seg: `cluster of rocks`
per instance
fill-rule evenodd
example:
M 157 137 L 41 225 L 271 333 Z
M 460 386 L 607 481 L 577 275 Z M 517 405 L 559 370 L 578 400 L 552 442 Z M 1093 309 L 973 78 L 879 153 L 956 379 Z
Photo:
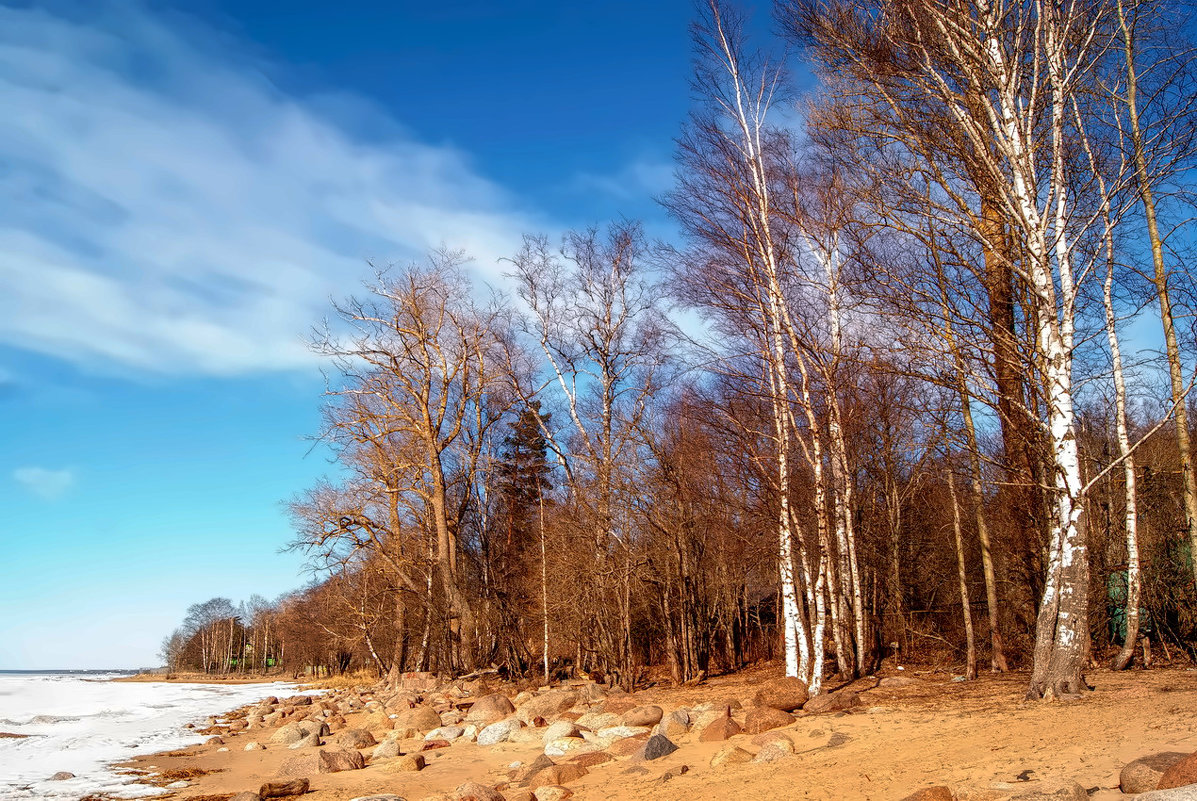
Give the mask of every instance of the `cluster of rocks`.
M 514 692 L 513 686 L 496 688 L 481 680 L 440 683 L 430 674 L 405 674 L 399 686 L 334 691 L 322 697 L 270 698 L 221 719 L 211 719 L 202 732 L 219 740 L 220 750 L 229 750 L 225 739 L 231 735 L 254 737 L 243 750 L 286 749 L 297 752 L 283 761 L 275 780 L 234 797 L 234 801 L 249 801 L 306 793 L 312 775 L 360 769 L 376 764 L 388 771 L 422 771 L 427 753 L 469 742 L 488 748 L 502 743 L 535 744 L 541 755 L 527 764 L 512 762 L 507 781 L 494 785 L 464 784 L 450 794 L 430 797 L 429 801 L 557 801 L 571 797 L 569 786 L 600 765 L 620 759 L 647 763 L 675 753 L 688 742 L 729 742 L 709 763 L 716 768 L 747 762 L 773 762 L 796 754 L 795 741 L 779 730 L 795 722 L 798 714 L 843 713 L 862 704 L 857 694 L 847 689 L 809 699 L 805 685 L 797 679 L 778 679 L 761 684 L 752 700 L 728 699 L 667 711 L 658 705 L 641 704 L 622 690 L 591 683 Z M 676 765 L 659 778 L 666 781 L 688 771 L 688 766 Z M 395 801 L 399 795 L 364 796 L 354 801 Z M 835 734 L 826 745 L 836 747 L 847 739 Z

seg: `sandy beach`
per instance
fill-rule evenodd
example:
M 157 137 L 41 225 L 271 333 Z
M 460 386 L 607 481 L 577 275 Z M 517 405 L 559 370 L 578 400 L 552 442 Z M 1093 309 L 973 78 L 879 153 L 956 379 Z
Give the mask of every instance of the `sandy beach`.
M 125 765 L 158 784 L 186 781 L 169 796 L 184 801 L 219 801 L 297 775 L 285 762 L 315 765 L 319 751 L 353 750 L 361 754 L 366 767 L 329 773 L 300 770 L 311 785 L 303 799 L 339 801 L 390 793 L 408 800 L 449 798 L 468 781 L 492 788 L 508 801 L 533 798 L 620 799 L 824 798 L 899 799 L 928 786 L 948 786 L 956 799 L 1026 797 L 1031 793 L 1079 792 L 1096 799 L 1120 799 L 1119 772 L 1131 760 L 1157 752 L 1197 751 L 1197 670 L 1182 669 L 1089 674 L 1095 691 L 1080 701 L 1024 702 L 1025 674 L 985 676 L 973 683 L 954 681 L 949 673 L 907 671 L 861 680 L 832 694 L 852 701 L 820 714 L 798 710 L 792 722 L 756 735 L 746 731 L 719 741 L 704 741 L 703 731 L 728 705 L 738 725 L 751 729 L 758 689 L 778 677 L 777 667 L 763 667 L 691 687 L 606 695 L 577 685 L 566 689 L 588 699 L 518 730 L 516 740 L 481 746 L 464 736 L 431 744 L 416 730 L 398 731 L 417 709 L 434 708 L 444 721 L 460 718 L 477 698 L 496 692 L 516 696 L 514 687 L 475 681 L 399 693 L 384 703 L 375 688 L 331 691 L 309 706 L 269 705 L 276 715 L 268 724 L 258 718 L 267 706 L 243 707 L 204 731 L 221 739 L 201 746 L 138 758 Z M 582 756 L 555 756 L 554 763 L 587 765 L 584 771 L 555 772 L 552 777 L 568 776 L 567 791 L 532 795 L 521 774 L 545 751 L 545 723 L 613 714 L 659 705 L 667 724 L 680 709 L 693 725 L 672 727 L 667 738 L 679 747 L 660 759 L 644 759 L 645 730 L 623 740 L 581 732 L 600 747 L 581 746 Z M 404 771 L 402 756 L 374 757 L 376 747 L 344 748 L 345 733 L 364 730 L 378 743 L 393 739 L 403 754 L 421 753 L 427 763 L 423 771 Z M 323 745 L 292 748 L 276 740 L 282 724 L 320 718 L 330 725 Z M 262 744 L 263 750 L 244 750 L 251 741 Z M 760 752 L 781 742 L 766 758 Z M 414 708 L 390 712 L 410 701 Z M 737 747 L 745 753 L 725 760 Z

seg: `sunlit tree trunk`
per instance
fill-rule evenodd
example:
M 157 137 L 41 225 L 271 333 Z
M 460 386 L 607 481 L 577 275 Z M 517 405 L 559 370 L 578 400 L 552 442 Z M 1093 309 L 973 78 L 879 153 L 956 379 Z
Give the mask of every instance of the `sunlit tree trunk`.
M 1126 96 L 1125 100 L 1138 197 L 1143 209 L 1152 258 L 1154 283 L 1163 331 L 1181 474 L 1182 496 L 1194 581 L 1197 581 L 1197 475 L 1194 470 L 1187 413 L 1183 369 L 1176 333 L 1175 316 L 1169 284 L 1169 272 L 1165 263 L 1152 179 L 1150 175 L 1143 132 L 1141 128 L 1138 71 L 1136 60 L 1136 39 L 1132 22 L 1127 15 L 1127 3 L 1123 0 L 1117 0 L 1116 6 L 1125 63 Z

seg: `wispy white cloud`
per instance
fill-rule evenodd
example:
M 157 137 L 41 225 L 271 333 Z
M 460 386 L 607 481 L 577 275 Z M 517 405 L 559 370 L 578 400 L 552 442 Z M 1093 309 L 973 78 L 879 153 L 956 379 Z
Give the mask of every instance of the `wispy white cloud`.
M 619 199 L 625 199 L 647 197 L 659 197 L 672 188 L 674 184 L 675 165 L 671 162 L 649 159 L 638 159 L 623 166 L 617 171 L 606 174 L 584 173 L 577 177 L 575 182 L 578 188 L 600 191 Z
M 75 482 L 74 473 L 68 469 L 55 470 L 32 466 L 19 468 L 13 471 L 12 478 L 35 495 L 43 499 L 52 500 L 59 498 L 72 488 Z
M 139 6 L 100 3 L 65 13 L 0 7 L 0 228 L 0 342 L 98 369 L 221 375 L 296 368 L 310 364 L 301 336 L 326 312 L 328 298 L 356 290 L 368 259 L 407 260 L 442 244 L 465 248 L 494 277 L 496 258 L 515 251 L 522 231 L 544 227 L 499 187 L 482 178 L 461 153 L 419 142 L 379 110 L 352 96 L 291 97 L 281 92 L 265 77 L 272 67 L 248 58 L 194 20 L 166 19 Z

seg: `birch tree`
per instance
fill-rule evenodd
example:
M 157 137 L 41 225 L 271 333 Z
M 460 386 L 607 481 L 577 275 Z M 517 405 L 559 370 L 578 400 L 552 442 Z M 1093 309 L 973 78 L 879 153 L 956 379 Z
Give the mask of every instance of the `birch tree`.
M 1073 695 L 1085 688 L 1082 672 L 1088 645 L 1088 558 L 1084 534 L 1084 501 L 1074 426 L 1072 374 L 1080 280 L 1075 249 L 1087 227 L 1075 212 L 1073 190 L 1083 180 L 1067 151 L 1073 97 L 1093 79 L 1094 62 L 1100 56 L 1099 24 L 1088 5 L 1030 0 L 997 0 L 978 4 L 949 2 L 877 2 L 857 11 L 839 3 L 792 3 L 796 28 L 829 52 L 828 61 L 846 66 L 858 91 L 902 121 L 931 103 L 947 138 L 969 143 L 973 168 L 982 172 L 1017 240 L 1020 257 L 1012 266 L 1028 297 L 1035 352 L 1032 364 L 1042 389 L 1042 432 L 1049 445 L 1051 512 L 1043 596 L 1039 606 L 1030 697 Z M 937 210 L 965 222 L 980 239 L 993 235 L 979 222 L 969 197 L 960 191 L 959 166 L 942 160 L 924 165 L 949 202 Z M 1002 242 L 988 241 L 992 253 L 1009 252 Z
M 1135 194 L 1140 206 L 1152 264 L 1151 278 L 1162 326 L 1181 475 L 1181 490 L 1194 579 L 1197 583 L 1197 474 L 1193 461 L 1186 399 L 1188 394 L 1176 328 L 1173 292 L 1178 282 L 1186 282 L 1186 270 L 1169 266 L 1165 257 L 1165 237 L 1159 217 L 1158 189 L 1191 163 L 1197 131 L 1197 104 L 1194 99 L 1192 67 L 1193 49 L 1189 41 L 1165 42 L 1160 26 L 1171 25 L 1181 9 L 1169 3 L 1114 0 L 1122 62 L 1119 79 L 1110 86 L 1118 121 L 1126 138 L 1133 167 Z M 1156 86 L 1144 97 L 1141 75 L 1144 70 Z M 1156 34 L 1155 47 L 1144 48 L 1145 32 Z M 1143 107 L 1146 102 L 1153 106 L 1151 115 L 1144 116 Z M 1143 64 L 1143 49 L 1154 58 Z

